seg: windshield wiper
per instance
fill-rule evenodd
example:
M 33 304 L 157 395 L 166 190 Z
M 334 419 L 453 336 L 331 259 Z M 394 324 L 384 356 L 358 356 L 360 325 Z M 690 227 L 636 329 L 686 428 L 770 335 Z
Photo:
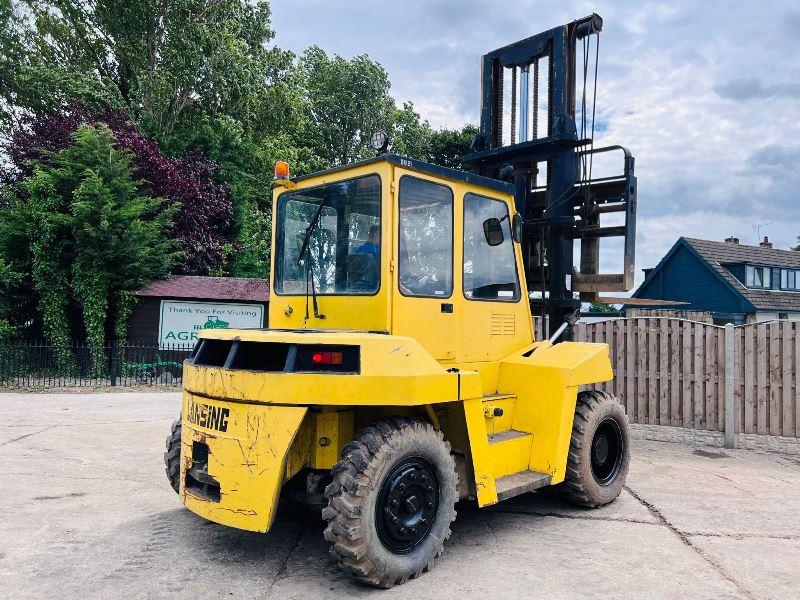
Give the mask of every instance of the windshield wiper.
M 326 190 L 314 215 L 306 230 L 301 247 L 298 262 L 303 259 L 303 255 L 307 251 L 311 235 L 316 227 L 320 218 L 321 213 L 327 202 L 329 195 L 327 190 Z
M 322 211 L 327 202 L 329 195 L 327 190 L 326 190 L 314 215 L 306 230 L 298 259 L 298 263 L 303 260 L 304 255 L 307 255 L 305 260 L 306 274 L 306 306 L 305 321 L 307 322 L 309 318 L 309 281 L 310 283 L 312 300 L 314 317 L 318 319 L 326 319 L 324 314 L 319 313 L 313 273 L 313 261 L 311 256 L 309 247 L 310 239 L 320 219 Z

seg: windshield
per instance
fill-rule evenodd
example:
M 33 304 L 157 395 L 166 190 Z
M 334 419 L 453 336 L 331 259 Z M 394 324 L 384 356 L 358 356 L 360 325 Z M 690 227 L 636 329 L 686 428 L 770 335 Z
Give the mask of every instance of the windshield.
M 307 277 L 312 275 L 317 294 L 375 294 L 380 286 L 380 215 L 381 183 L 378 175 L 370 175 L 306 190 L 284 193 L 278 198 L 277 217 L 275 292 L 283 294 L 306 294 Z M 310 235 L 304 257 L 300 255 L 307 229 L 323 203 L 318 220 Z

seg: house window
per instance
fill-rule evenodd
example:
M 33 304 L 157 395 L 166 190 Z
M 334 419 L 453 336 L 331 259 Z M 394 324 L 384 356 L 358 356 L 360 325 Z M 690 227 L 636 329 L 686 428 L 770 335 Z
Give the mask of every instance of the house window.
M 800 289 L 800 278 L 797 277 L 797 271 L 788 269 L 781 269 L 781 275 L 780 288 L 786 290 L 793 290 Z
M 767 267 L 758 267 L 747 265 L 746 268 L 746 284 L 748 287 L 767 288 L 771 288 L 771 268 Z

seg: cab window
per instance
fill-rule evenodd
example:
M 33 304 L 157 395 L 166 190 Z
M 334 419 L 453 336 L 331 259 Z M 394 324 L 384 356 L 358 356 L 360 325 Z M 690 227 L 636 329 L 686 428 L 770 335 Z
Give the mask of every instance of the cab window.
M 466 298 L 474 300 L 483 300 L 516 302 L 520 297 L 520 288 L 517 274 L 515 256 L 511 231 L 510 216 L 506 202 L 470 193 L 464 196 L 464 246 L 463 285 Z M 484 222 L 491 218 L 499 219 L 504 239 L 499 245 L 490 246 L 487 242 L 484 230 Z
M 305 294 L 313 283 L 316 294 L 375 294 L 380 286 L 381 181 L 378 175 L 370 175 L 313 188 L 284 193 L 278 199 L 277 206 L 276 267 L 274 289 L 278 294 Z
M 436 297 L 450 297 L 453 287 L 453 194 L 451 189 L 447 186 L 404 175 L 400 180 L 399 193 L 399 288 L 401 293 L 407 296 Z

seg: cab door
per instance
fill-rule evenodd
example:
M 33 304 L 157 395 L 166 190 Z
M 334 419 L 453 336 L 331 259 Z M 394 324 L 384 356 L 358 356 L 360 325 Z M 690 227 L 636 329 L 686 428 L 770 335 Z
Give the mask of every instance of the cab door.
M 395 170 L 394 193 L 395 218 L 394 223 L 392 332 L 397 335 L 406 335 L 416 339 L 437 360 L 451 360 L 455 358 L 457 319 L 453 301 L 454 287 L 454 248 L 455 212 L 453 187 L 444 182 L 399 168 Z
M 532 342 L 533 338 L 530 312 L 521 276 L 521 257 L 518 246 L 513 240 L 511 229 L 512 210 L 505 200 L 469 191 L 463 198 L 463 251 L 462 282 L 464 301 L 460 317 L 461 323 L 460 332 L 461 344 L 458 360 L 466 362 L 496 361 Z M 489 242 L 483 226 L 488 220 L 493 220 L 503 235 Z

